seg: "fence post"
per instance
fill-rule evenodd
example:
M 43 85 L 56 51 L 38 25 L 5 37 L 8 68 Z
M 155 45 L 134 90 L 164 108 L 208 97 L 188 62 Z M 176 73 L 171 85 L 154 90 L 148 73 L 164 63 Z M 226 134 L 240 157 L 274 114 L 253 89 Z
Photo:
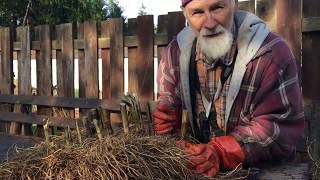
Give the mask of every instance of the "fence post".
M 97 26 L 96 22 L 92 21 L 86 21 L 88 22 L 84 22 L 84 51 L 85 55 L 84 62 L 85 66 L 82 70 L 81 68 L 79 73 L 82 74 L 82 79 L 80 79 L 80 81 L 84 81 L 85 89 L 85 97 L 88 98 L 98 98 L 99 96 L 98 79 L 98 41 L 97 30 Z
M 320 31 L 312 32 L 303 32 L 302 39 L 302 58 L 303 86 L 302 88 L 306 106 L 305 107 L 306 112 L 311 112 L 307 114 L 306 118 L 309 123 L 309 137 L 311 141 L 314 141 L 311 147 L 312 149 L 312 154 L 315 159 L 320 159 L 320 133 L 319 129 L 320 125 L 320 93 L 319 95 L 320 87 L 320 77 L 319 75 L 320 63 L 319 59 L 320 55 L 320 51 L 316 48 L 320 47 Z M 320 12 L 318 7 L 320 6 L 320 0 L 303 0 L 303 18 L 318 17 L 320 16 Z
M 56 28 L 56 39 L 59 45 L 60 45 L 56 51 L 56 60 L 57 80 L 57 92 L 58 96 L 67 97 L 74 97 L 74 53 L 73 42 L 72 25 L 71 23 L 67 23 L 65 24 L 57 25 Z M 65 109 L 67 113 L 70 117 L 74 117 L 74 109 Z
M 13 45 L 11 33 L 12 33 L 10 28 L 6 27 L 2 27 L 1 29 L 0 27 L 0 40 L 1 54 L 0 61 L 1 59 L 0 66 L 0 92 L 3 94 L 13 94 L 13 60 L 12 62 L 13 54 Z M 0 123 L 0 131 L 7 132 L 9 132 L 10 124 L 11 123 Z M 7 112 L 12 110 L 12 106 L 10 105 L 0 105 L 0 111 L 2 111 Z
M 111 18 L 106 21 L 101 23 L 101 37 L 105 38 L 110 37 L 110 50 L 102 49 L 102 76 L 103 80 L 102 97 L 105 98 L 117 98 L 121 95 L 123 95 L 124 89 L 124 72 L 123 68 L 124 62 L 124 44 L 123 23 L 123 19 L 119 18 Z
M 17 41 L 19 41 L 21 46 L 20 47 L 20 51 L 18 51 L 18 59 L 17 57 L 18 63 L 18 94 L 21 95 L 31 95 L 32 93 L 31 80 L 31 46 L 30 31 L 30 27 L 26 26 L 28 27 L 18 27 L 17 30 Z M 18 134 L 20 130 L 20 126 L 21 128 L 21 134 L 24 135 L 30 135 L 32 131 L 31 130 L 31 124 L 25 124 L 19 125 L 19 123 L 15 123 L 13 122 L 11 123 L 10 132 L 12 134 Z M 21 112 L 28 113 L 28 111 L 31 111 L 31 106 L 27 106 L 15 105 L 16 106 L 15 111 Z
M 52 54 L 51 37 L 51 33 L 50 26 L 48 25 L 43 25 L 35 27 L 35 40 L 39 41 L 40 45 L 40 50 L 39 48 L 36 52 L 36 56 L 37 86 L 37 95 L 44 96 L 52 96 L 53 87 L 52 78 Z M 50 107 L 38 106 L 37 107 L 37 113 L 41 115 L 50 115 L 52 114 L 52 110 Z M 40 131 L 39 137 L 44 135 L 44 133 L 41 126 L 38 126 Z
M 168 39 L 168 43 L 182 30 L 185 26 L 186 21 L 184 16 L 181 10 L 176 12 L 169 12 L 168 15 L 168 24 L 167 29 Z
M 168 15 L 159 15 L 158 17 L 157 34 L 167 34 L 168 20 Z M 157 48 L 157 52 L 158 64 L 160 61 L 162 56 L 162 52 L 165 48 L 167 46 L 159 46 L 158 44 Z

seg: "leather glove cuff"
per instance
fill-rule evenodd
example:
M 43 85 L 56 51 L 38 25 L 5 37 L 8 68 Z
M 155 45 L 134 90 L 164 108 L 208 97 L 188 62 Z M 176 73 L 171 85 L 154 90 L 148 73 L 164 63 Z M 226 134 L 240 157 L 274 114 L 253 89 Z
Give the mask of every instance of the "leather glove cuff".
M 216 137 L 212 139 L 209 143 L 213 145 L 216 149 L 222 166 L 224 170 L 231 170 L 235 169 L 238 165 L 244 162 L 245 156 L 243 151 L 240 145 L 237 141 L 233 136 L 222 136 L 220 137 Z

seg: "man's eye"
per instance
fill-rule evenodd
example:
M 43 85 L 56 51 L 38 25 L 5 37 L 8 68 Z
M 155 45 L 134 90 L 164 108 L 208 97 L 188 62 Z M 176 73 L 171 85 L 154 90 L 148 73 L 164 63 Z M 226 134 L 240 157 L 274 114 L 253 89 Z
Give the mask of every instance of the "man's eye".
M 203 13 L 202 11 L 193 11 L 192 15 L 199 15 Z

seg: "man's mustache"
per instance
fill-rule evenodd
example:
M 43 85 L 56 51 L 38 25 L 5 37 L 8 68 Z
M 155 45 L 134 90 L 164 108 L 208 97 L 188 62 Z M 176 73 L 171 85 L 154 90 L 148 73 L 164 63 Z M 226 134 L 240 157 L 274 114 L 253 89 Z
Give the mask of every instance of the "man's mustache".
M 224 28 L 220 25 L 218 26 L 213 30 L 210 30 L 206 28 L 204 28 L 200 31 L 200 35 L 204 37 L 213 37 L 221 34 L 225 32 L 226 31 L 225 28 Z

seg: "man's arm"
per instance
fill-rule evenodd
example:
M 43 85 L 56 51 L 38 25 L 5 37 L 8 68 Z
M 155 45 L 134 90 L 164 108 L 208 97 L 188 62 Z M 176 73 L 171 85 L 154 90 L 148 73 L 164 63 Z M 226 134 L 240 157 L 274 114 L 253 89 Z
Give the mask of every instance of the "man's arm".
M 159 98 L 159 103 L 156 109 L 153 114 L 154 122 L 154 128 L 157 134 L 164 134 L 171 133 L 175 129 L 180 127 L 181 121 L 181 111 L 180 86 L 180 80 L 179 61 L 180 51 L 177 43 L 174 39 L 162 53 L 162 58 L 159 65 L 157 77 L 158 88 Z
M 261 82 L 251 101 L 246 113 L 241 113 L 240 118 L 241 123 L 234 130 L 231 134 L 233 136 L 242 143 L 242 148 L 245 154 L 245 164 L 256 164 L 263 161 L 270 160 L 288 159 L 291 158 L 295 150 L 296 144 L 303 132 L 304 126 L 304 116 L 302 104 L 302 98 L 295 61 L 287 46 L 283 42 L 273 47 L 271 61 L 270 65 L 265 69 L 262 75 Z M 242 102 L 246 105 L 247 102 Z

